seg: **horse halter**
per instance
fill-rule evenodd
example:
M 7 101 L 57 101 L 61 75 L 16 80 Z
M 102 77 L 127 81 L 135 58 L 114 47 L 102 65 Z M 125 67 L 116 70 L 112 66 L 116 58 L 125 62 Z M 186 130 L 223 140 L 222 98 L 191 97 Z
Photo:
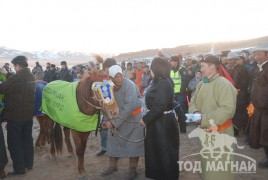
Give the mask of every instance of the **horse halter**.
M 114 84 L 111 82 L 113 81 L 103 80 L 103 82 L 94 82 L 91 87 L 93 92 L 94 92 L 94 96 L 97 101 L 102 102 L 103 105 L 111 105 L 115 102 L 115 98 L 113 93 Z M 97 92 L 101 96 L 100 99 L 97 98 L 96 93 Z

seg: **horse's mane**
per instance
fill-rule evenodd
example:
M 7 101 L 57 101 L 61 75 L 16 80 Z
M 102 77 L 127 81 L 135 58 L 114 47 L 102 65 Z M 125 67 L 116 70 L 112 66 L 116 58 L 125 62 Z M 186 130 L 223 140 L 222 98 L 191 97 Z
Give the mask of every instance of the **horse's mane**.
M 98 62 L 99 64 L 103 64 L 104 61 L 102 57 L 98 54 L 92 54 Z

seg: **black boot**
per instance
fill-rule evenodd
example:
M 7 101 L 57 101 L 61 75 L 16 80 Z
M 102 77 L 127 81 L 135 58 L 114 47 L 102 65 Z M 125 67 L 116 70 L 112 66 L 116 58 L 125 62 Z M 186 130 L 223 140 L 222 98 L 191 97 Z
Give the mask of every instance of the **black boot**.
M 265 156 L 266 154 L 266 159 L 265 159 L 262 161 L 258 163 L 258 167 L 261 168 L 268 168 L 268 147 L 266 146 L 262 147 L 264 148 Z
M 101 150 L 95 155 L 97 156 L 101 156 L 105 154 L 107 152 L 105 150 Z
M 234 137 L 240 136 L 239 135 L 239 130 L 237 128 L 233 127 L 234 131 Z
M 6 177 L 6 172 L 5 174 L 4 168 L 0 168 L 0 179 L 2 179 Z

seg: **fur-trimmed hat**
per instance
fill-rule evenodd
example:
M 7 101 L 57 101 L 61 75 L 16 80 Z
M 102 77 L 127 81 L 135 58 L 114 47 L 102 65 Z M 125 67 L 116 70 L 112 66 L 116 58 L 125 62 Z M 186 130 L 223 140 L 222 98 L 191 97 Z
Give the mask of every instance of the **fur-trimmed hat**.
M 268 52 L 268 43 L 263 43 L 261 44 L 260 44 L 253 48 L 252 52 L 255 53 L 253 52 L 258 52 L 263 51 L 264 52 Z
M 61 61 L 61 65 L 67 65 L 67 62 L 65 61 Z
M 170 57 L 170 61 L 179 62 L 180 61 L 180 57 L 176 55 Z
M 238 53 L 233 52 L 229 52 L 226 58 L 226 60 L 228 60 L 235 59 L 233 60 L 238 59 L 240 58 Z
M 214 55 L 208 54 L 209 55 L 204 55 L 203 59 L 204 57 L 204 59 L 199 62 L 209 63 L 216 64 L 220 64 L 220 60 L 219 57 L 218 57 Z

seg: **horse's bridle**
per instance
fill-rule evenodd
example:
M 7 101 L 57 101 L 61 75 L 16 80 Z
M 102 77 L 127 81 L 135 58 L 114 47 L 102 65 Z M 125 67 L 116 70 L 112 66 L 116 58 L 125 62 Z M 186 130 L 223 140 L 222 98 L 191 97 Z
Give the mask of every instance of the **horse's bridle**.
M 102 99 L 98 99 L 96 93 L 97 90 L 98 92 L 97 88 L 93 87 L 95 86 L 95 81 L 91 86 L 91 90 L 92 90 L 94 94 L 92 97 L 88 97 L 95 100 L 100 103 L 99 104 L 101 103 L 101 101 L 103 106 L 96 106 L 89 102 L 84 98 L 84 97 L 83 95 L 83 99 L 86 103 L 99 110 L 100 110 L 104 109 L 102 108 L 104 105 L 104 101 L 102 97 Z M 112 101 L 111 105 L 113 103 Z

